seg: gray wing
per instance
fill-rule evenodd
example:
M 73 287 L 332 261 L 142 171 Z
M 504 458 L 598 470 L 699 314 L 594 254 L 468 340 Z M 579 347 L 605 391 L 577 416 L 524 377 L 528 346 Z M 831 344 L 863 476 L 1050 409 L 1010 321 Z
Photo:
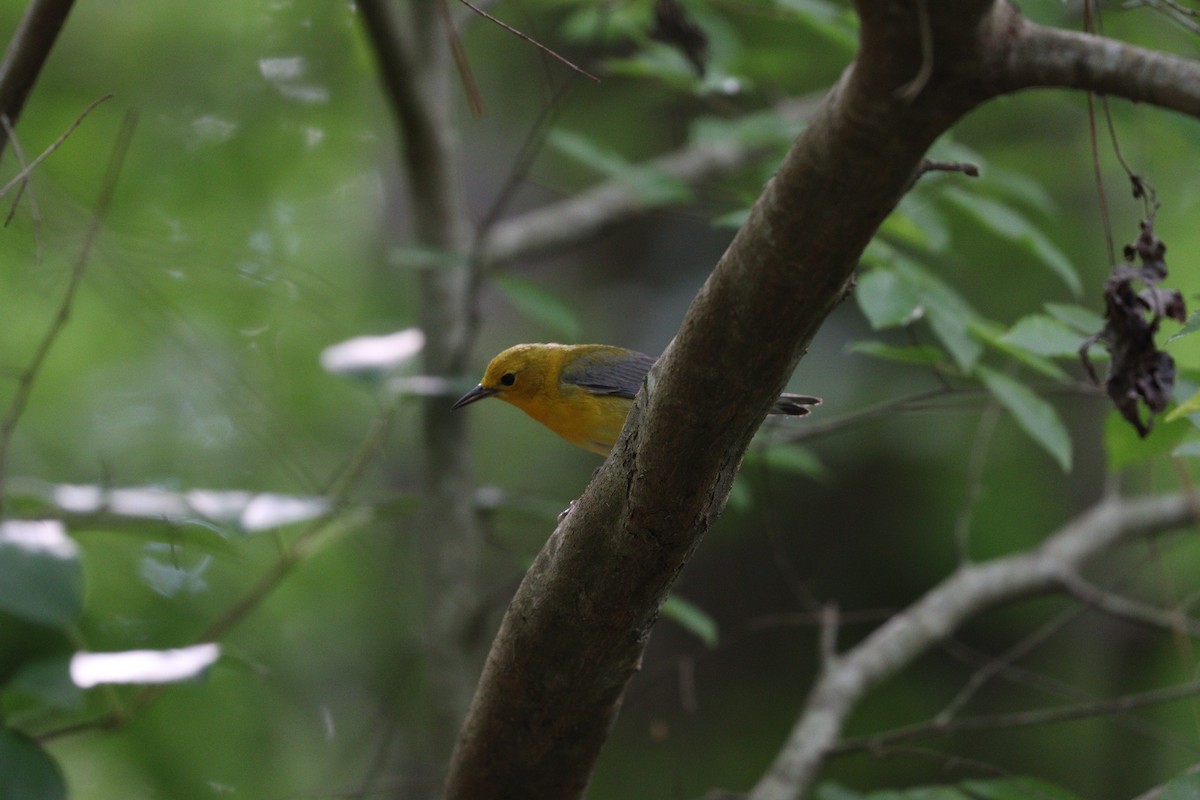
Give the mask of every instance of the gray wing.
M 639 390 L 642 382 L 657 359 L 636 351 L 627 351 L 619 355 L 602 352 L 580 358 L 563 372 L 561 379 L 563 383 L 579 387 L 591 393 L 633 399 Z

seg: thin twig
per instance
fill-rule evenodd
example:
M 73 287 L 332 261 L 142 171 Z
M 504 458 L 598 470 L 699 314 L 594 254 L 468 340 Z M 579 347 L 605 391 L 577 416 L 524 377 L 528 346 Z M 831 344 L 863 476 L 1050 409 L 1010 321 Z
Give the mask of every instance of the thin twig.
M 877 735 L 844 740 L 831 748 L 830 754 L 842 754 L 865 750 L 869 751 L 888 746 L 895 742 L 970 732 L 1030 727 L 1078 720 L 1121 713 L 1200 695 L 1200 680 L 1164 688 L 1110 699 L 1055 708 L 964 718 L 943 722 L 936 720 L 904 727 Z
M 483 114 L 483 106 L 481 94 L 468 60 L 462 43 L 449 12 L 446 0 L 437 0 L 439 15 L 445 28 L 448 44 L 464 87 L 468 102 L 474 116 L 479 119 Z
M 1116 259 L 1112 223 L 1104 186 L 1096 125 L 1095 101 L 1094 92 L 1088 91 L 1086 96 L 1089 126 L 1089 141 L 1098 200 L 1104 232 L 1109 265 L 1116 265 Z M 1090 32 L 1094 28 L 1092 0 L 1085 0 L 1084 5 L 1085 28 Z
M 331 532 L 351 525 L 338 511 L 344 511 L 350 496 L 366 466 L 379 453 L 379 444 L 386 436 L 395 417 L 396 406 L 392 405 L 378 416 L 352 458 L 331 482 L 328 497 L 332 515 L 313 521 L 281 552 L 279 557 L 258 579 L 219 616 L 192 638 L 191 643 L 219 641 L 273 594 L 287 576 L 313 552 L 315 543 Z M 39 741 L 45 742 L 92 730 L 106 730 L 121 727 L 139 712 L 151 705 L 160 697 L 166 686 L 154 685 L 143 688 L 126 708 L 115 710 L 94 719 L 45 732 L 37 737 Z
M 496 18 L 467 0 L 459 0 L 473 11 L 522 39 L 532 44 L 573 70 L 598 83 L 600 79 L 539 42 L 521 31 Z
M 114 145 L 93 214 L 83 242 L 70 274 L 67 287 L 57 312 L 27 366 L 18 379 L 16 390 L 0 427 L 0 509 L 4 505 L 7 462 L 13 435 L 26 407 L 35 382 L 50 351 L 69 320 L 73 304 L 94 246 L 112 203 L 117 181 L 130 145 L 137 116 L 130 111 L 125 118 Z M 21 175 L 27 175 L 29 170 L 23 170 Z M 82 119 L 82 115 L 68 132 Z
M 30 214 L 35 244 L 35 263 L 40 265 L 43 259 L 42 220 L 31 178 L 27 178 L 23 181 L 21 190 L 15 196 L 9 213 L 4 222 L 6 228 L 15 216 L 21 198 L 28 192 Z M 28 166 L 24 151 L 7 115 L 0 113 L 0 122 L 21 168 L 24 171 Z
M 964 162 L 933 159 L 924 159 L 920 167 L 920 174 L 937 171 L 946 172 L 958 172 L 968 177 L 977 178 L 981 175 L 978 165 L 968 162 Z
M 1163 794 L 1166 784 L 1154 787 L 1147 791 L 1133 798 L 1133 800 L 1157 800 Z M 1184 770 L 1181 775 L 1192 775 L 1200 773 L 1200 763 L 1196 763 Z
M 936 715 L 935 720 L 940 723 L 949 723 L 978 691 L 993 678 L 1015 669 L 1012 665 L 1056 634 L 1067 624 L 1080 616 L 1082 609 L 1074 608 L 1044 623 L 1037 629 L 1000 654 L 988 661 L 973 673 L 964 685 L 946 707 Z
M 52 144 L 0 189 L 0 197 L 4 196 L 15 186 L 25 181 L 30 173 L 39 166 L 41 162 L 62 145 L 71 134 L 82 122 L 92 110 L 102 103 L 114 97 L 111 93 L 103 96 L 90 104 Z
M 1200 638 L 1200 621 L 1186 615 L 1182 611 L 1163 609 L 1141 603 L 1101 589 L 1077 575 L 1068 573 L 1061 577 L 1062 584 L 1074 597 L 1087 606 L 1123 620 L 1193 638 Z
M 931 735 L 978 726 L 1033 724 L 1099 713 L 1099 705 L 1087 704 L 1004 718 L 988 717 L 986 723 L 970 720 L 925 723 L 903 730 L 902 738 L 888 734 L 837 744 L 843 724 L 866 692 L 910 664 L 913 660 L 946 639 L 967 620 L 989 607 L 1062 587 L 1058 576 L 1081 568 L 1092 559 L 1126 541 L 1193 523 L 1190 507 L 1182 494 L 1137 500 L 1105 498 L 1054 532 L 1036 549 L 989 561 L 963 565 L 916 601 L 839 656 L 836 669 L 824 672 L 811 690 L 805 707 L 774 761 L 750 794 L 756 800 L 802 797 L 831 753 L 884 744 L 919 733 Z M 1107 712 L 1127 710 L 1141 702 L 1164 702 L 1172 696 L 1157 694 L 1117 700 Z M 1200 683 L 1168 690 L 1176 697 L 1200 691 Z
M 987 463 L 991 442 L 1002 413 L 1001 407 L 995 402 L 989 402 L 983 409 L 969 453 L 966 477 L 966 495 L 956 517 L 954 531 L 954 539 L 960 564 L 970 562 L 970 534 L 975 511 L 983 497 L 983 478 Z

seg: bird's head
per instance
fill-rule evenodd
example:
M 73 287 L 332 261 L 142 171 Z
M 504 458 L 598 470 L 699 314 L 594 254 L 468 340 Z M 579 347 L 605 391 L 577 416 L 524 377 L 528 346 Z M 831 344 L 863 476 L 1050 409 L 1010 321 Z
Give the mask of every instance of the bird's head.
M 501 352 L 490 362 L 480 383 L 454 403 L 453 410 L 483 399 L 494 396 L 522 408 L 526 408 L 544 394 L 549 387 L 556 383 L 566 349 L 563 345 L 545 344 L 520 344 Z

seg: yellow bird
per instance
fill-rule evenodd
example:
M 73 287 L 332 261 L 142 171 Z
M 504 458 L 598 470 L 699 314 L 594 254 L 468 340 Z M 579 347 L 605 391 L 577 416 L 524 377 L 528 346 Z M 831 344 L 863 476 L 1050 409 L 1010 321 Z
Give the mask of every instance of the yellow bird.
M 656 359 L 640 352 L 608 345 L 519 344 L 503 351 L 490 361 L 480 384 L 455 402 L 452 410 L 492 396 L 516 406 L 570 443 L 601 455 L 607 455 L 618 438 L 635 396 Z M 808 414 L 811 407 L 821 403 L 820 397 L 783 393 L 771 409 L 770 414 L 801 416 Z

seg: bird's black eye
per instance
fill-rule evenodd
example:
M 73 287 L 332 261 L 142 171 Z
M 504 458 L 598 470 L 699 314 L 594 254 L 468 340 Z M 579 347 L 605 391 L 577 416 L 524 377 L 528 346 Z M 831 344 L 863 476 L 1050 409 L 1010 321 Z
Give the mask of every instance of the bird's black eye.
M 504 374 L 500 379 L 500 383 L 505 386 L 511 386 L 515 383 L 516 377 L 514 373 L 509 372 Z

